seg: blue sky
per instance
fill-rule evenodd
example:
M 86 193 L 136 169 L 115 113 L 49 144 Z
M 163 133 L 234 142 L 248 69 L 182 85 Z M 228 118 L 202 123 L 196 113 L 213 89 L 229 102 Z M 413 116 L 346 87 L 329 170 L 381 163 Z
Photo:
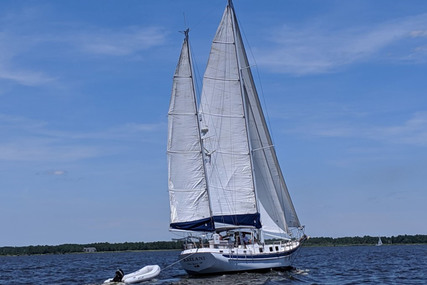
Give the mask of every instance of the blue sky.
M 226 3 L 225 0 L 201 1 L 74 1 L 11 1 L 0 1 L 0 246 L 75 243 L 168 240 L 175 236 L 168 231 L 169 215 L 166 150 L 167 115 L 172 79 L 183 37 L 178 31 L 188 26 L 200 86 L 212 39 Z M 272 134 L 283 172 L 300 219 L 310 236 L 330 236 L 427 234 L 427 79 L 427 1 L 371 1 L 367 0 L 345 1 L 235 0 L 235 6 Z

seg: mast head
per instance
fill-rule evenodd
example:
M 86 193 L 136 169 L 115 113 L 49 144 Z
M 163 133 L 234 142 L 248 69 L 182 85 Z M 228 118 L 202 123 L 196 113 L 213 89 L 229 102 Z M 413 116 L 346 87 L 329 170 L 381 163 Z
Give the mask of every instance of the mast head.
M 182 31 L 179 32 L 185 35 L 185 39 L 188 39 L 188 37 L 190 29 L 188 27 L 186 30 Z

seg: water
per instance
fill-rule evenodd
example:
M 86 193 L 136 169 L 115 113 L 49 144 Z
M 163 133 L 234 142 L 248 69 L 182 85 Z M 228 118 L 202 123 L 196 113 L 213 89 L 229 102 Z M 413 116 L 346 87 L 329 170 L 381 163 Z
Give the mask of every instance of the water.
M 427 284 L 427 245 L 419 245 L 403 246 L 398 245 L 381 247 L 369 246 L 337 247 L 302 247 L 294 264 L 295 269 L 288 271 L 272 271 L 268 273 L 245 273 L 196 278 L 190 277 L 180 268 L 179 264 L 167 268 L 155 279 L 142 283 L 147 285 L 164 284 L 185 285 L 208 284 L 240 285 L 247 284 L 255 285 L 262 284 L 268 285 L 321 284 L 329 285 L 374 284 Z M 178 260 L 179 251 L 153 251 L 151 252 L 132 252 L 28 256 L 0 256 L 0 284 L 5 285 L 14 284 L 77 284 L 98 285 L 108 278 L 113 277 L 116 269 L 121 267 L 127 274 L 146 265 L 158 264 L 162 269 Z

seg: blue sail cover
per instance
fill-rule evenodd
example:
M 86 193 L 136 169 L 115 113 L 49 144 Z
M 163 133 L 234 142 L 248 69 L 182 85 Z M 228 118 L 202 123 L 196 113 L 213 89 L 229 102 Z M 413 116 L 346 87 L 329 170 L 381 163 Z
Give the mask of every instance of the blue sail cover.
M 240 226 L 245 226 L 258 228 L 262 227 L 260 220 L 260 216 L 259 212 L 254 214 L 234 215 L 213 216 L 213 220 L 209 218 L 194 221 L 173 223 L 170 224 L 170 228 L 179 230 L 200 231 L 215 231 L 215 227 L 214 222 L 225 224 Z
M 170 228 L 179 230 L 200 231 L 214 231 L 215 229 L 213 221 L 210 217 L 208 218 L 194 221 L 186 222 L 182 222 L 172 223 L 170 224 Z
M 254 214 L 230 215 L 214 216 L 213 218 L 215 222 L 239 226 L 247 226 L 251 227 L 260 228 L 262 227 L 260 220 L 260 216 L 259 212 Z

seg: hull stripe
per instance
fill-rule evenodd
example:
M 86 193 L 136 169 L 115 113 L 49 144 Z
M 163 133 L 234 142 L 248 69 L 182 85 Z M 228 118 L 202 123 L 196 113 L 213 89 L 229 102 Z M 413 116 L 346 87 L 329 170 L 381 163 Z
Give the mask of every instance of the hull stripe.
M 295 252 L 298 248 L 292 250 L 280 253 L 263 254 L 251 255 L 240 255 L 242 254 L 236 255 L 225 254 L 221 255 L 225 257 L 225 258 L 238 259 L 255 259 L 274 258 L 283 257 L 289 255 L 290 255 Z

